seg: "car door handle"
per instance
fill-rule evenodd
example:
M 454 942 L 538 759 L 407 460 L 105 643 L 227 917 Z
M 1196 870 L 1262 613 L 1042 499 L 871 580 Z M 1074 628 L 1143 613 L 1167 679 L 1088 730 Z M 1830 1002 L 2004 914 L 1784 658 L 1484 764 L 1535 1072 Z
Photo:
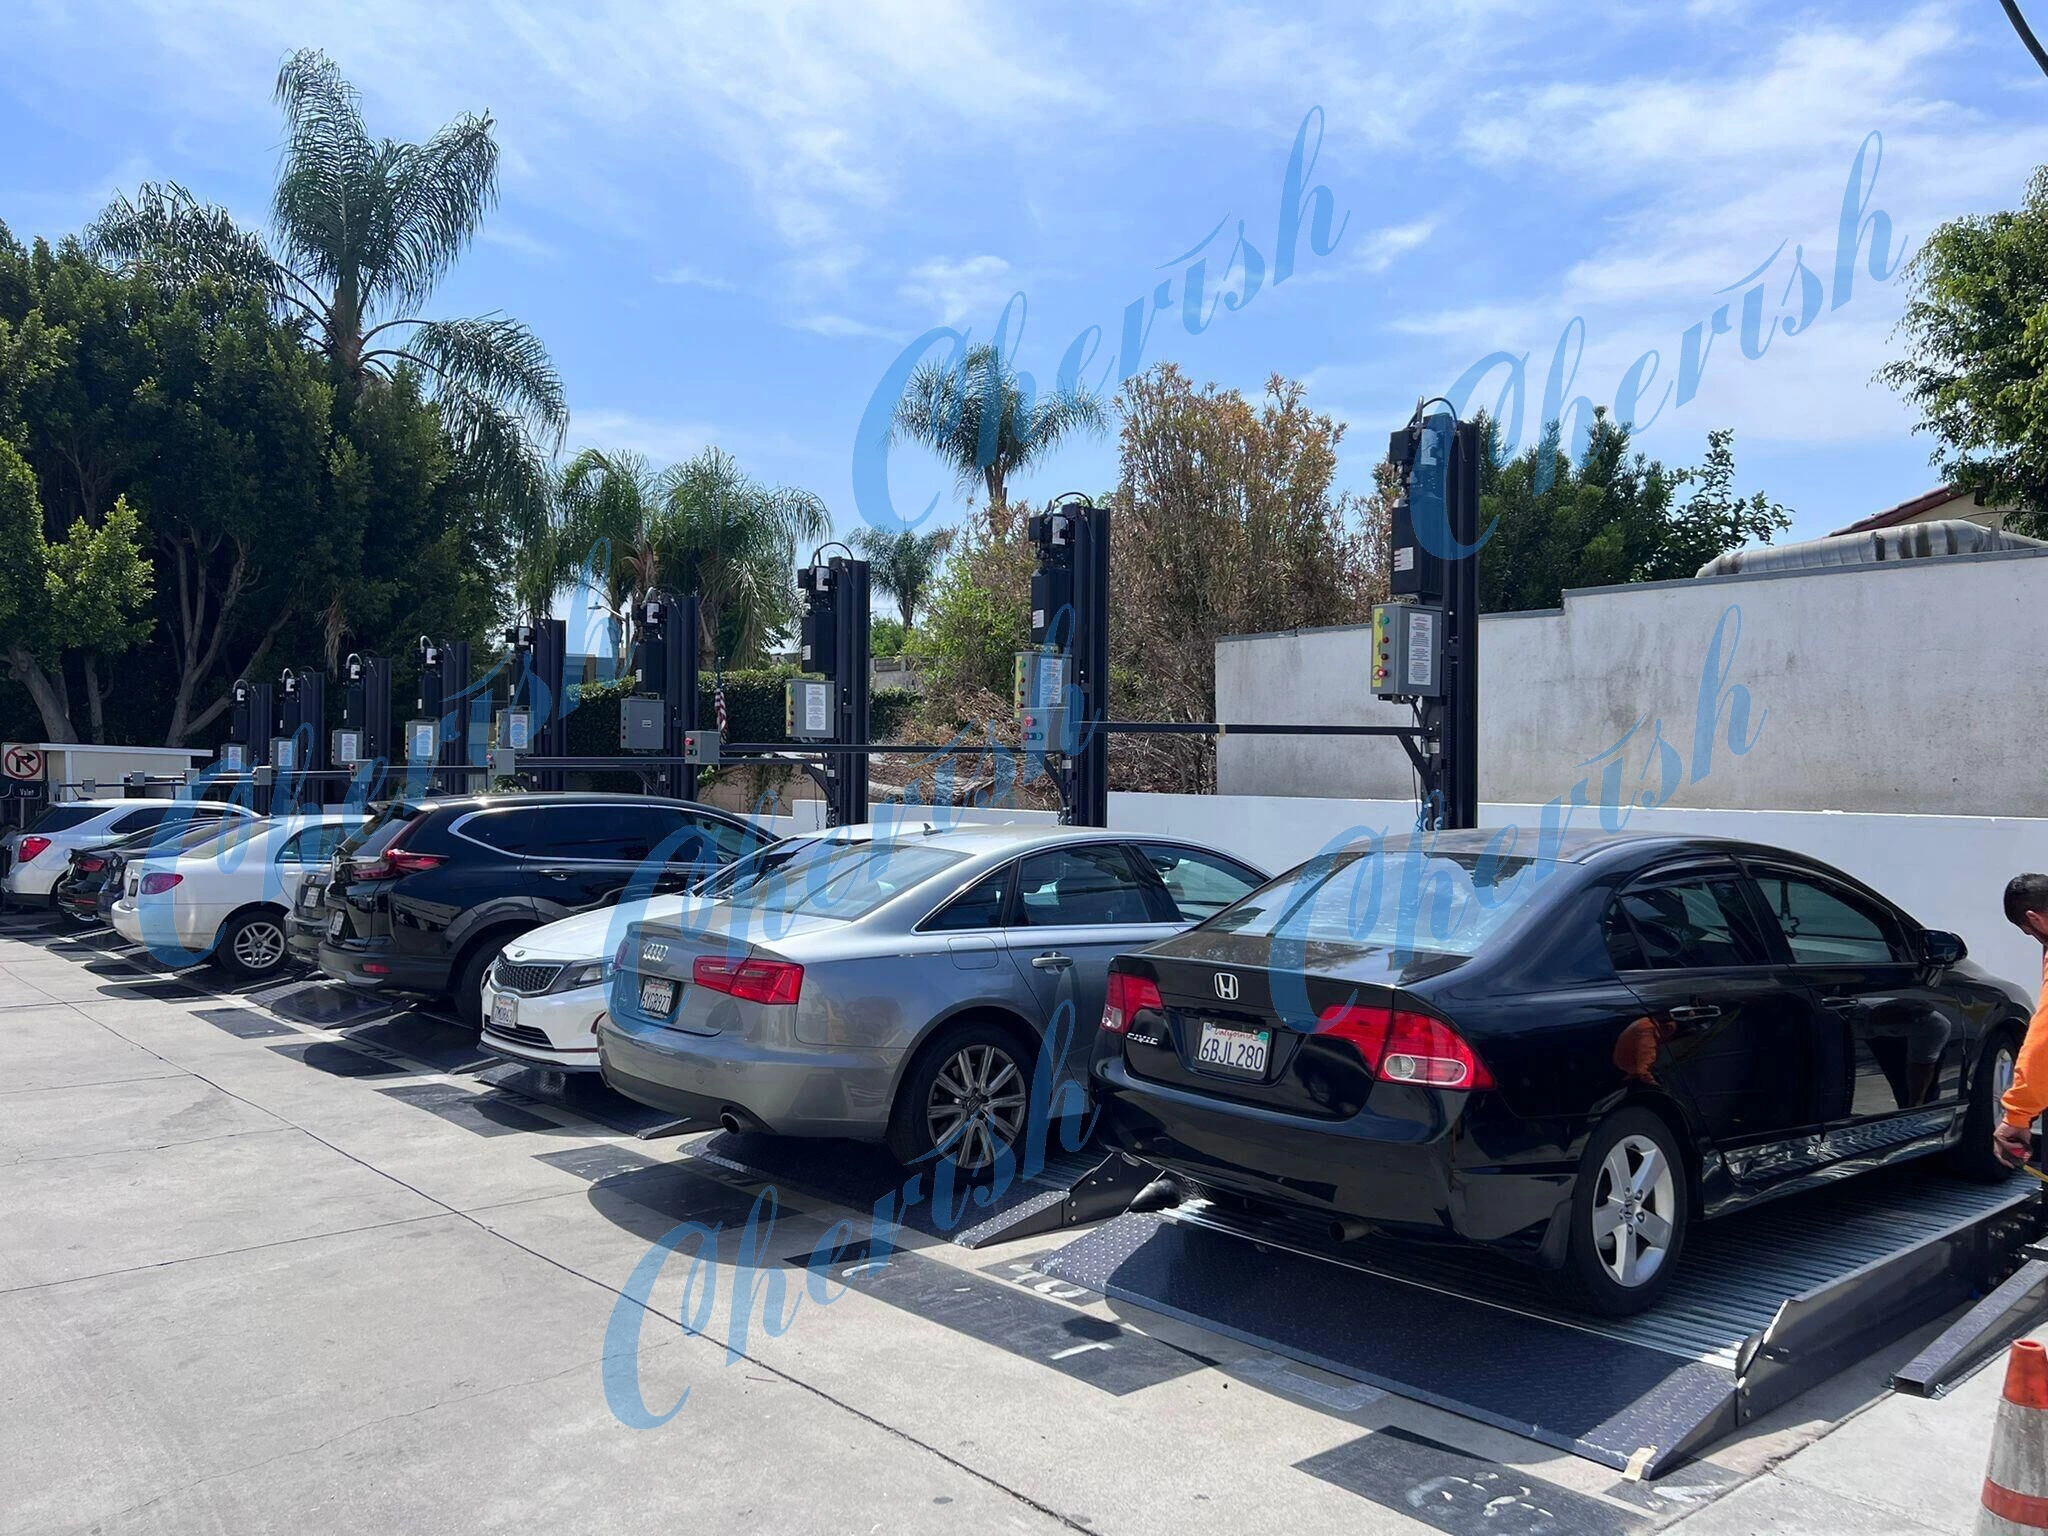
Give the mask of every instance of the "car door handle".
M 1822 1006 L 1832 1011 L 1841 1012 L 1848 1012 L 1854 1010 L 1857 1006 L 1857 1000 L 1852 997 L 1830 997 L 1822 999 Z
M 1722 1009 L 1717 1005 L 1691 1005 L 1669 1009 L 1668 1016 L 1672 1021 L 1681 1023 L 1706 1021 L 1721 1017 Z
M 542 868 L 536 872 L 544 877 L 556 880 L 565 880 L 569 878 L 572 872 L 566 869 L 558 868 Z
M 1034 957 L 1031 963 L 1034 968 L 1051 971 L 1064 970 L 1070 968 L 1073 962 L 1069 955 L 1055 951 L 1048 951 Z

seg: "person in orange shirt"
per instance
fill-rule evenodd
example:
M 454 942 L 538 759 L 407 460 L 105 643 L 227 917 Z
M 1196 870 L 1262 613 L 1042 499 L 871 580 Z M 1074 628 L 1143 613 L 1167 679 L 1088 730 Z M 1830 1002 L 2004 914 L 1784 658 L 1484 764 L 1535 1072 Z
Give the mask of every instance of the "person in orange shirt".
M 2016 1168 L 2024 1164 L 2033 1151 L 2032 1125 L 2048 1107 L 2048 875 L 2031 873 L 2014 876 L 2004 891 L 2004 910 L 2009 920 L 2043 946 L 2043 987 L 2020 1049 L 2012 1084 L 2002 1097 L 2003 1120 L 1994 1130 L 1994 1145 L 2000 1158 Z

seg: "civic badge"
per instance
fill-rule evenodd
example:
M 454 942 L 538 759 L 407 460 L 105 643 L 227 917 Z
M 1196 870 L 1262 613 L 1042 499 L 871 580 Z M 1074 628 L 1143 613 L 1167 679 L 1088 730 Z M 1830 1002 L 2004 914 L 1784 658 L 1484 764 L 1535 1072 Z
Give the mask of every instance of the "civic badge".
M 1214 986 L 1216 994 L 1221 1000 L 1234 1001 L 1239 998 L 1239 980 L 1233 973 L 1217 972 L 1214 978 Z

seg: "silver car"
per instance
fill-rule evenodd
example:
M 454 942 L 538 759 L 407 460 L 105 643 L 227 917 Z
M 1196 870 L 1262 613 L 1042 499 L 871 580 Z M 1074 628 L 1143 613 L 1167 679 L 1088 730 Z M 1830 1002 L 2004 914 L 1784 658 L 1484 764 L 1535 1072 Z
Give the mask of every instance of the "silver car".
M 715 878 L 673 918 L 628 926 L 611 981 L 608 1012 L 597 1028 L 600 1067 L 608 1084 L 639 1102 L 734 1129 L 885 1142 L 906 1163 L 944 1149 L 967 1171 L 985 1167 L 1025 1132 L 1041 1045 L 1057 1050 L 1047 1082 L 1083 1084 L 1112 957 L 1182 931 L 1266 880 L 1258 870 L 1212 851 L 1167 839 L 1088 829 L 989 824 L 926 832 L 856 827 L 776 843 Z

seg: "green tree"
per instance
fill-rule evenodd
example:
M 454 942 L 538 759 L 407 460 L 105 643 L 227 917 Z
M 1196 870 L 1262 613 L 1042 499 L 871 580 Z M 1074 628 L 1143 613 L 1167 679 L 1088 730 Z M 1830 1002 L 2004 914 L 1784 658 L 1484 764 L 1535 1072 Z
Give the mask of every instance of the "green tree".
M 486 488 L 526 519 L 538 518 L 544 488 L 543 455 L 558 442 L 568 416 L 560 382 L 540 341 L 525 326 L 501 314 L 469 319 L 429 319 L 421 312 L 497 201 L 499 153 L 489 114 L 466 114 L 420 145 L 370 137 L 356 93 L 324 54 L 304 49 L 283 61 L 274 90 L 287 128 L 272 204 L 274 246 L 174 183 L 146 183 L 133 199 L 117 196 L 89 232 L 96 250 L 180 286 L 199 275 L 259 284 L 277 306 L 309 327 L 326 357 L 344 409 L 368 379 L 410 367 L 429 382 L 460 452 L 477 463 Z
M 914 628 L 916 613 L 923 605 L 943 559 L 954 540 L 954 529 L 936 529 L 924 534 L 908 528 L 893 533 L 874 528 L 864 528 L 856 532 L 851 541 L 857 553 L 870 564 L 870 585 L 897 602 L 902 630 L 906 633 Z
M 698 594 L 706 653 L 738 665 L 755 664 L 775 637 L 788 632 L 795 622 L 798 597 L 794 582 L 795 560 L 807 547 L 831 535 L 831 517 L 820 498 L 797 488 L 768 486 L 746 474 L 731 456 L 714 446 L 665 472 L 660 481 L 661 510 L 648 535 L 660 581 L 666 589 Z
M 1082 432 L 1099 435 L 1106 429 L 1107 415 L 1100 400 L 1082 388 L 1028 398 L 1014 365 L 990 342 L 968 348 L 957 363 L 927 362 L 912 373 L 894 415 L 894 436 L 928 447 L 952 470 L 962 488 L 980 485 L 991 508 L 1005 501 L 1009 479 L 1046 457 L 1068 439 Z
M 26 686 L 41 718 L 44 739 L 67 742 L 79 740 L 63 678 L 66 656 L 111 657 L 131 649 L 147 637 L 152 623 L 147 612 L 153 592 L 153 570 L 141 551 L 138 519 L 124 499 L 117 499 L 97 527 L 79 516 L 62 541 L 53 544 L 45 537 L 43 511 L 32 470 L 12 444 L 0 436 L 0 656 L 12 678 Z
M 1719 553 L 1769 539 L 1789 526 L 1790 513 L 1760 493 L 1744 499 L 1734 495 L 1733 431 L 1710 432 L 1706 464 L 1697 469 L 1673 469 L 1632 450 L 1629 430 L 1598 410 L 1584 455 L 1575 464 L 1563 450 L 1558 424 L 1552 422 L 1535 446 L 1510 459 L 1501 453 L 1496 422 L 1481 419 L 1480 524 L 1489 532 L 1480 554 L 1480 598 L 1483 611 L 1515 611 L 1557 607 L 1566 588 L 1688 578 Z M 1689 498 L 1678 499 L 1688 484 L 1696 487 Z
M 642 454 L 585 449 L 569 463 L 557 483 L 547 527 L 523 537 L 514 564 L 520 600 L 531 611 L 544 611 L 564 586 L 581 575 L 593 580 L 630 648 L 633 600 L 653 589 L 698 595 L 704 653 L 741 667 L 761 660 L 770 641 L 790 628 L 797 610 L 793 563 L 806 547 L 830 535 L 831 517 L 818 497 L 801 489 L 767 486 L 746 473 L 732 456 L 713 446 L 683 463 L 656 470 Z
M 1909 298 L 1898 328 L 1907 350 L 1877 375 L 1915 407 L 1922 417 L 1917 429 L 1936 441 L 1931 461 L 1948 483 L 1979 492 L 1988 504 L 2016 508 L 2008 521 L 2015 530 L 2048 537 L 2048 166 L 2034 171 L 2019 209 L 1956 219 L 1937 226 L 1905 268 Z

